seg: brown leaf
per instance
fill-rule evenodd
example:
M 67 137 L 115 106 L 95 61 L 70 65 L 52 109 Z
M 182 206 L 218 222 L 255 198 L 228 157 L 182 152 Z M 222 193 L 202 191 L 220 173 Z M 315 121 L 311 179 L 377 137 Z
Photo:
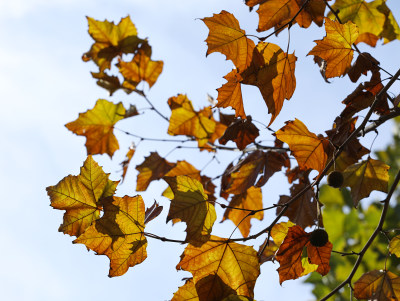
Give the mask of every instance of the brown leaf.
M 160 206 L 155 200 L 153 204 L 151 207 L 150 207 L 146 209 L 145 213 L 144 224 L 146 224 L 155 218 L 162 212 L 163 208 L 163 206 Z
M 322 275 L 323 276 L 327 274 L 330 270 L 330 263 L 329 265 L 332 250 L 333 246 L 331 242 L 328 241 L 324 246 L 318 247 L 314 246 L 310 243 L 307 247 L 307 252 L 308 258 L 310 263 L 318 265 L 318 267 L 316 271 Z
M 244 119 L 246 118 L 246 114 L 245 114 L 242 96 L 241 88 L 241 84 L 242 78 L 239 73 L 237 69 L 235 69 L 223 77 L 228 81 L 223 86 L 217 89 L 218 93 L 218 99 L 217 97 L 218 102 L 216 106 L 224 108 L 231 107 L 235 110 L 235 116 Z
M 400 299 L 400 277 L 393 273 L 389 271 L 383 270 L 376 270 L 365 273 L 361 276 L 359 280 L 354 283 L 354 296 L 359 299 L 363 299 L 385 301 L 392 301 Z
M 259 256 L 260 264 L 262 264 L 266 262 L 274 260 L 276 251 L 277 251 L 279 247 L 274 241 L 266 239 L 262 245 L 260 246 L 259 253 L 260 253 L 263 248 L 265 249 L 264 250 L 262 254 L 259 254 Z M 269 244 L 264 248 L 265 245 L 265 244 Z
M 238 148 L 241 150 L 245 149 L 247 145 L 254 142 L 259 135 L 259 131 L 257 127 L 253 124 L 251 116 L 248 116 L 246 120 L 240 120 L 240 119 L 236 121 L 231 125 L 227 128 L 224 134 L 219 140 L 220 143 L 224 145 L 230 140 L 235 142 Z
M 356 61 L 351 67 L 348 72 L 348 75 L 352 82 L 357 82 L 361 75 L 367 75 L 367 71 L 379 71 L 379 67 L 378 66 L 380 63 L 376 59 L 372 57 L 372 55 L 366 52 L 363 52 L 358 56 Z
M 128 153 L 127 151 L 126 157 L 124 161 L 122 161 L 120 165 L 122 166 L 123 171 L 122 175 L 122 179 L 121 181 L 123 182 L 125 178 L 130 162 L 132 159 L 136 149 L 134 142 L 132 142 L 132 144 L 129 148 Z

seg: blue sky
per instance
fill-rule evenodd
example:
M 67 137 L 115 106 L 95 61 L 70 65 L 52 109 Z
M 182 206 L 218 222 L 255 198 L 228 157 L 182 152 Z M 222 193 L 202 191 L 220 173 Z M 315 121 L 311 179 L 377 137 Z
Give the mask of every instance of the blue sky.
M 77 174 L 86 156 L 84 138 L 75 136 L 64 127 L 65 123 L 75 120 L 79 113 L 93 107 L 99 97 L 126 104 L 134 103 L 140 108 L 148 107 L 140 97 L 119 92 L 110 98 L 107 92 L 96 85 L 90 74 L 96 67 L 91 63 L 84 63 L 80 56 L 89 49 L 92 42 L 87 32 L 86 16 L 117 21 L 129 14 L 138 29 L 139 37 L 148 37 L 153 49 L 153 59 L 165 61 L 164 70 L 158 81 L 148 93 L 150 100 L 168 116 L 169 110 L 165 100 L 179 93 L 187 93 L 197 109 L 207 105 L 207 94 L 217 97 L 216 89 L 225 82 L 222 77 L 232 69 L 232 64 L 218 53 L 205 57 L 207 28 L 199 18 L 208 17 L 224 9 L 234 14 L 247 33 L 256 34 L 258 18 L 254 11 L 251 15 L 241 0 L 191 0 L 140 1 L 136 0 L 97 1 L 93 0 L 0 0 L 0 79 L 1 95 L 0 126 L 3 154 L 0 158 L 2 199 L 0 237 L 2 237 L 0 285 L 2 299 L 7 300 L 109 300 L 168 300 L 189 274 L 174 270 L 184 247 L 149 240 L 148 257 L 145 262 L 131 269 L 122 277 L 108 278 L 108 259 L 104 256 L 96 256 L 82 245 L 72 245 L 71 238 L 56 231 L 62 220 L 62 213 L 52 209 L 45 188 L 56 183 L 68 174 Z M 283 126 L 285 120 L 300 118 L 312 132 L 318 133 L 330 127 L 334 119 L 344 107 L 339 102 L 356 87 L 346 78 L 333 80 L 331 85 L 324 83 L 312 58 L 305 56 L 315 44 L 312 40 L 321 39 L 325 34 L 322 28 L 313 27 L 305 32 L 296 25 L 292 28 L 290 52 L 294 50 L 298 60 L 296 64 L 297 88 L 292 99 L 284 104 L 283 110 L 271 127 L 276 130 Z M 311 289 L 299 280 L 285 282 L 281 288 L 278 281 L 277 266 L 267 263 L 262 266 L 262 273 L 256 285 L 255 294 L 257 300 L 312 300 Z M 156 199 L 167 207 L 159 218 L 148 225 L 147 230 L 163 236 L 183 238 L 185 225 L 164 224 L 169 201 L 159 196 L 167 185 L 162 181 L 151 184 L 148 191 L 142 194 L 148 207 Z M 166 137 L 167 124 L 151 112 L 121 123 L 122 128 L 147 137 Z M 245 110 L 255 119 L 268 124 L 270 116 L 258 90 L 247 86 L 244 90 Z M 400 42 L 396 41 L 375 50 L 363 45 L 359 46 L 364 51 L 369 51 L 392 73 L 396 72 Z M 123 159 L 132 139 L 117 133 L 121 147 L 112 161 L 106 156 L 96 156 L 95 160 L 117 181 L 120 175 L 118 163 Z M 264 204 L 276 203 L 280 195 L 289 193 L 285 178 L 278 175 L 270 180 L 264 189 Z M 175 151 L 166 158 L 173 161 L 185 159 L 200 169 L 209 161 L 209 154 L 192 151 Z M 174 147 L 157 143 L 142 143 L 135 154 L 134 164 L 140 164 L 150 151 L 155 150 L 164 156 Z M 237 154 L 223 153 L 218 157 L 222 164 L 214 162 L 204 171 L 208 175 L 217 175 Z M 136 171 L 131 168 L 123 185 L 118 188 L 118 195 L 135 195 Z M 379 148 L 388 143 L 392 130 L 389 124 L 382 128 L 374 146 Z M 228 236 L 233 228 L 229 221 L 215 226 L 215 235 Z M 396 18 L 400 21 L 400 2 L 389 0 L 388 4 Z M 283 32 L 279 37 L 269 40 L 284 48 L 287 44 L 287 35 Z M 271 220 L 272 212 L 265 217 L 266 222 L 253 222 L 255 231 Z M 364 144 L 369 147 L 372 137 L 367 137 Z M 400 90 L 398 86 L 391 90 L 397 95 Z M 220 221 L 223 211 L 218 211 Z M 262 239 L 253 243 L 258 245 Z

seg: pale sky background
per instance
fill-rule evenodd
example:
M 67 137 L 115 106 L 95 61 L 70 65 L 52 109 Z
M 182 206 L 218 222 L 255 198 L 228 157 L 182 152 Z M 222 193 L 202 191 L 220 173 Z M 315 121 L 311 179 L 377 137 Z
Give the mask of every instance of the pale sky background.
M 166 115 L 170 114 L 166 102 L 169 97 L 181 93 L 187 93 L 197 109 L 207 105 L 207 92 L 216 98 L 216 90 L 226 81 L 221 78 L 232 69 L 232 64 L 218 53 L 205 58 L 208 29 L 199 18 L 208 17 L 224 9 L 234 14 L 248 34 L 256 34 L 258 14 L 249 12 L 241 0 L 163 0 L 121 0 L 111 1 L 77 0 L 0 0 L 0 87 L 1 92 L 0 131 L 3 153 L 0 159 L 0 181 L 2 191 L 0 217 L 0 236 L 2 240 L 0 255 L 0 299 L 5 300 L 141 300 L 169 300 L 190 273 L 174 270 L 184 247 L 148 238 L 148 258 L 141 264 L 132 268 L 122 277 L 107 278 L 109 259 L 87 251 L 83 245 L 72 245 L 72 238 L 57 231 L 64 211 L 52 210 L 45 188 L 56 183 L 69 174 L 77 175 L 86 156 L 85 139 L 72 134 L 63 125 L 76 119 L 79 113 L 92 108 L 99 97 L 117 102 L 122 101 L 127 108 L 131 102 L 144 109 L 149 106 L 138 96 L 118 92 L 110 98 L 107 91 L 97 86 L 89 73 L 96 70 L 94 63 L 84 63 L 80 56 L 89 49 L 92 41 L 87 32 L 86 16 L 118 22 L 129 13 L 138 30 L 140 38 L 148 37 L 153 49 L 153 60 L 164 60 L 164 70 L 155 86 L 148 93 L 149 98 Z M 282 112 L 271 127 L 276 130 L 283 126 L 285 120 L 297 118 L 303 121 L 312 132 L 319 133 L 329 128 L 344 106 L 339 102 L 357 86 L 346 78 L 334 78 L 331 84 L 325 83 L 311 57 L 305 57 L 315 44 L 312 40 L 323 39 L 324 30 L 313 25 L 311 30 L 304 30 L 295 25 L 291 31 L 291 50 L 298 58 L 296 65 L 297 88 L 292 99 L 284 104 Z M 279 287 L 277 266 L 267 262 L 262 268 L 255 290 L 255 300 L 313 300 L 310 286 L 302 284 L 302 280 L 288 281 Z M 146 231 L 173 238 L 184 238 L 184 224 L 172 226 L 164 223 L 170 201 L 160 196 L 167 185 L 162 181 L 151 184 L 148 191 L 142 194 L 147 207 L 156 199 L 165 207 L 163 214 L 147 226 Z M 134 133 L 148 137 L 166 137 L 167 123 L 148 111 L 145 115 L 120 122 L 118 126 Z M 375 50 L 365 45 L 359 47 L 364 51 L 370 51 L 392 75 L 399 66 L 400 42 L 396 41 Z M 245 87 L 244 92 L 246 112 L 267 125 L 271 117 L 256 87 Z M 108 156 L 94 156 L 106 172 L 111 172 L 112 180 L 118 180 L 121 173 L 118 165 L 123 159 L 132 139 L 117 132 L 121 148 L 111 161 Z M 280 195 L 288 194 L 287 180 L 277 174 L 263 189 L 265 205 L 277 202 Z M 172 152 L 167 158 L 171 162 L 185 159 L 200 169 L 209 161 L 211 155 L 190 150 Z M 170 144 L 142 143 L 135 154 L 133 164 L 140 164 L 150 151 L 157 150 L 163 157 L 174 147 Z M 239 154 L 221 153 L 218 157 L 222 164 L 214 162 L 203 171 L 207 176 L 219 175 L 227 162 Z M 131 168 L 123 185 L 118 188 L 117 195 L 135 195 L 136 170 Z M 373 149 L 380 149 L 390 141 L 392 127 L 388 124 L 382 127 Z M 214 234 L 226 237 L 232 232 L 233 224 L 229 221 L 222 224 L 215 223 Z M 275 212 L 269 212 L 264 222 L 253 222 L 253 233 L 270 223 Z M 388 0 L 388 5 L 400 22 L 400 1 Z M 269 39 L 286 50 L 287 35 L 283 33 L 277 38 Z M 362 141 L 366 148 L 370 146 L 373 134 Z M 398 85 L 390 90 L 397 95 L 400 90 Z M 222 217 L 222 211 L 217 206 L 218 222 Z M 250 243 L 258 246 L 265 237 Z

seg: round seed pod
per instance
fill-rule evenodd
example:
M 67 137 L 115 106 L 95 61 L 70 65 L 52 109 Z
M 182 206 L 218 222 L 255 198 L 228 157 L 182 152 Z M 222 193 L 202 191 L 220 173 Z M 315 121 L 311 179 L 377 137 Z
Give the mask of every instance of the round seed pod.
M 328 185 L 332 187 L 337 188 L 341 187 L 343 185 L 344 179 L 342 172 L 338 171 L 333 171 L 328 175 L 327 180 Z
M 325 245 L 328 241 L 328 233 L 323 229 L 315 229 L 311 234 L 310 238 L 310 242 L 313 246 L 317 247 L 321 247 Z

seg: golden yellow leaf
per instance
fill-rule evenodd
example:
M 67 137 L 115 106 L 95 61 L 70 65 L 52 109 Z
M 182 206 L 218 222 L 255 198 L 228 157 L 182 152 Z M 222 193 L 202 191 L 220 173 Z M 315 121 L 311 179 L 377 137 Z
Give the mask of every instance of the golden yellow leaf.
M 361 276 L 359 280 L 354 283 L 354 296 L 358 299 L 363 299 L 383 301 L 392 301 L 400 299 L 400 277 L 393 273 L 389 271 L 383 270 L 376 270 L 365 273 Z
M 216 219 L 216 214 L 214 206 L 209 202 L 207 200 L 208 198 L 200 181 L 199 181 L 187 176 L 177 176 L 175 177 L 164 177 L 164 179 L 169 185 L 173 193 L 173 197 L 167 218 L 167 222 L 173 219 L 179 219 L 187 224 L 186 233 L 187 231 L 187 236 L 186 240 L 196 245 L 200 244 L 208 239 L 211 233 L 213 225 Z
M 280 246 L 287 235 L 288 231 L 290 227 L 291 227 L 296 225 L 290 221 L 286 222 L 282 222 L 274 225 L 272 229 L 271 230 L 271 236 L 278 247 Z
M 387 192 L 388 188 L 388 184 L 389 176 L 388 171 L 390 167 L 381 161 L 372 159 L 369 157 L 368 159 L 359 163 L 354 164 L 346 168 L 343 173 L 344 179 L 344 186 L 347 186 L 351 188 L 351 194 L 355 207 L 357 207 L 360 200 L 366 197 L 368 197 L 373 190 L 379 190 L 377 191 Z
M 258 210 L 263 208 L 262 195 L 261 188 L 252 186 L 245 193 L 238 195 L 233 196 L 231 201 L 228 206 L 243 209 L 254 210 Z M 229 219 L 237 226 L 241 233 L 243 237 L 248 237 L 250 230 L 251 225 L 250 222 L 251 218 L 255 218 L 259 220 L 262 220 L 264 216 L 264 211 L 259 211 L 253 215 L 247 216 L 250 211 L 244 210 L 240 210 L 228 208 L 225 211 L 224 216 L 222 221 Z
M 132 197 L 126 196 L 122 198 L 120 197 L 110 197 L 106 198 L 101 201 L 104 209 L 104 215 L 93 223 L 83 234 L 73 241 L 73 243 L 80 243 L 86 245 L 86 247 L 94 251 L 99 255 L 106 255 L 110 260 L 110 266 L 109 277 L 120 276 L 126 273 L 129 268 L 141 263 L 146 259 L 147 255 L 146 249 L 147 245 L 147 241 L 144 235 L 144 226 L 145 208 L 143 200 L 141 196 Z
M 321 40 L 316 40 L 316 46 L 307 54 L 316 56 L 326 61 L 325 77 L 328 78 L 345 75 L 351 66 L 353 55 L 352 45 L 356 40 L 359 34 L 357 26 L 350 21 L 342 25 L 337 21 L 333 21 L 325 17 L 325 24 L 326 36 Z
M 325 167 L 328 156 L 325 150 L 328 147 L 329 143 L 325 138 L 319 138 L 313 133 L 309 132 L 306 126 L 299 120 L 295 119 L 294 121 L 288 121 L 285 126 L 276 132 L 276 137 L 280 140 L 288 144 L 290 149 L 291 150 L 299 165 L 300 169 L 306 170 L 306 169 L 310 168 L 321 172 Z
M 239 23 L 233 14 L 223 10 L 220 14 L 214 14 L 213 17 L 208 17 L 201 20 L 203 21 L 209 29 L 209 34 L 206 40 L 208 46 L 207 55 L 208 55 L 214 52 L 219 52 L 225 55 L 227 59 L 231 60 L 238 69 L 242 71 L 248 67 L 251 63 L 255 46 L 254 42 L 246 37 L 245 31 L 241 29 Z
M 177 266 L 177 270 L 182 269 L 191 273 L 198 292 L 200 300 L 212 300 L 211 298 L 207 299 L 211 294 L 215 294 L 210 283 L 219 284 L 220 288 L 223 284 L 235 291 L 239 295 L 246 296 L 252 298 L 254 297 L 254 286 L 260 271 L 260 266 L 257 254 L 253 247 L 239 244 L 214 236 L 210 238 L 218 241 L 209 241 L 205 243 L 199 248 L 190 244 L 186 247 L 184 252 L 181 256 L 181 260 Z M 204 285 L 201 280 L 206 278 Z
M 107 153 L 111 158 L 115 151 L 119 149 L 118 141 L 113 133 L 114 125 L 119 121 L 125 118 L 125 113 L 126 111 L 121 102 L 116 104 L 103 99 L 99 99 L 93 109 L 89 110 L 84 113 L 80 113 L 78 119 L 65 125 L 68 129 L 78 135 L 85 136 L 87 140 L 85 145 L 87 149 L 87 154 L 100 154 Z
M 80 236 L 94 221 L 100 217 L 100 212 L 101 206 L 99 203 L 99 199 L 113 195 L 119 182 L 109 180 L 109 174 L 104 173 L 103 169 L 93 160 L 92 156 L 88 156 L 80 170 L 80 175 L 76 176 L 69 175 L 63 179 L 56 185 L 47 187 L 46 189 L 51 201 L 51 206 L 55 209 L 66 210 L 63 219 L 63 223 L 59 226 L 59 231 L 72 236 Z
M 394 254 L 398 257 L 400 257 L 400 235 L 398 235 L 391 239 L 389 246 L 389 249 L 390 253 Z
M 192 278 L 188 278 L 190 279 L 187 279 L 184 285 L 180 287 L 179 288 L 177 292 L 175 292 L 173 297 L 171 301 L 199 301 L 198 295 Z

